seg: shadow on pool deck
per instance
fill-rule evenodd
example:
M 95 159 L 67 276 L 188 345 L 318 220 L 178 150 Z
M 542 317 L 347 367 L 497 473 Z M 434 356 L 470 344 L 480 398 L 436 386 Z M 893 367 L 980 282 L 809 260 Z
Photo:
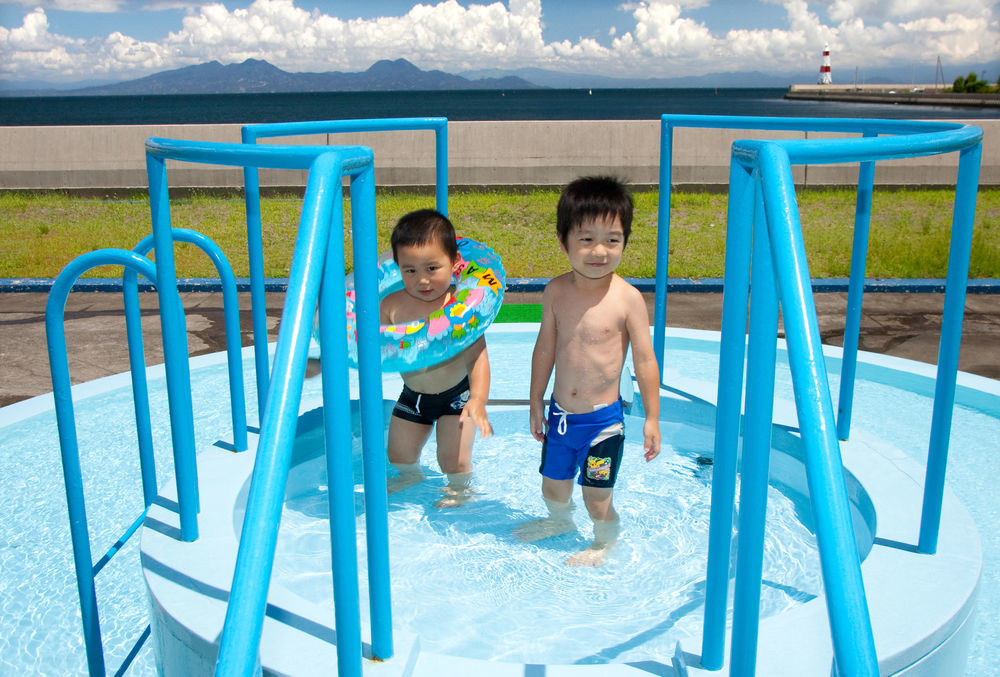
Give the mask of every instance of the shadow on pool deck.
M 0 293 L 0 407 L 48 392 L 52 389 L 46 350 L 44 314 L 47 294 L 35 292 L 19 293 Z M 864 297 L 860 349 L 936 364 L 944 294 L 932 293 L 869 293 Z M 129 370 L 121 294 L 101 292 L 71 293 L 66 305 L 65 322 L 72 383 L 76 384 Z M 960 366 L 960 370 L 1000 380 L 1000 294 L 969 294 L 966 299 Z M 222 296 L 221 292 L 187 292 L 181 294 L 186 314 L 190 354 L 197 355 L 225 350 Z M 718 330 L 721 322 L 722 293 L 673 293 L 667 297 L 667 324 L 671 327 Z M 821 335 L 825 344 L 842 345 L 847 298 L 843 292 L 827 292 L 814 295 Z M 157 297 L 155 293 L 140 294 L 147 365 L 162 363 Z M 266 294 L 269 340 L 275 340 L 285 294 L 276 292 Z M 240 293 L 240 319 L 244 345 L 250 345 L 250 294 Z M 540 303 L 541 293 L 507 293 L 504 304 Z M 645 295 L 652 319 L 652 294 Z

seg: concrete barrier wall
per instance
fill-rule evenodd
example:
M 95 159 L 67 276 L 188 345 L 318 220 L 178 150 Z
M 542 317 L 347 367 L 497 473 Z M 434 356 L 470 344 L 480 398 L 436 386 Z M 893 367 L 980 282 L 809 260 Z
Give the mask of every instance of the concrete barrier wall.
M 658 184 L 660 125 L 658 120 L 634 121 L 551 121 L 453 122 L 449 124 L 449 182 L 452 186 L 501 185 L 560 185 L 582 174 L 611 172 L 638 186 Z M 62 189 L 115 190 L 147 187 L 143 141 L 150 136 L 205 141 L 240 142 L 240 124 L 218 125 L 162 125 L 34 127 L 0 127 L 0 189 Z M 434 183 L 434 134 L 431 130 L 282 137 L 261 142 L 287 144 L 358 144 L 373 147 L 376 159 L 376 182 L 382 186 L 420 186 Z M 818 134 L 705 129 L 677 129 L 674 133 L 673 183 L 678 186 L 720 188 L 728 183 L 730 146 L 738 138 L 817 138 Z M 954 184 L 958 158 L 954 154 L 881 162 L 876 169 L 876 184 L 893 186 L 948 186 Z M 170 162 L 168 176 L 172 187 L 241 188 L 243 172 L 237 168 Z M 1000 186 L 1000 120 L 973 120 L 985 133 L 980 186 Z M 855 185 L 857 165 L 797 166 L 796 181 L 804 186 Z M 300 187 L 305 185 L 305 171 L 261 170 L 262 187 Z

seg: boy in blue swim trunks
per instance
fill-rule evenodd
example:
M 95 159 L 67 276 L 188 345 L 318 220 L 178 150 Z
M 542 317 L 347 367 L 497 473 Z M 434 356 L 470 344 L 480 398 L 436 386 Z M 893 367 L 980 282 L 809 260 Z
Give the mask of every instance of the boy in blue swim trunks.
M 392 493 L 413 485 L 425 479 L 418 461 L 421 451 L 436 424 L 437 457 L 441 470 L 449 477 L 444 496 L 435 507 L 457 507 L 471 499 L 472 447 L 477 428 L 485 438 L 493 433 L 485 409 L 490 383 L 490 369 L 484 336 L 456 356 L 430 367 L 401 374 L 404 385 L 391 417 L 388 438 L 388 460 L 400 474 L 389 480 L 388 491 Z M 401 272 L 404 288 L 385 297 L 380 304 L 381 324 L 400 324 L 427 317 L 452 301 L 454 275 L 460 262 L 454 228 L 448 219 L 437 211 L 425 209 L 404 215 L 393 230 L 391 241 L 394 258 Z
M 574 531 L 572 500 L 574 480 L 582 487 L 583 501 L 594 524 L 594 540 L 587 549 L 568 558 L 567 564 L 600 566 L 617 541 L 620 525 L 611 498 L 621 460 L 624 437 L 622 404 L 619 395 L 619 383 L 627 349 L 632 346 L 633 364 L 645 410 L 644 445 L 646 462 L 658 456 L 660 446 L 659 415 L 659 371 L 651 343 L 646 305 L 639 291 L 615 273 L 631 230 L 633 202 L 622 183 L 610 177 L 586 177 L 575 180 L 564 188 L 557 207 L 557 231 L 561 247 L 568 257 L 572 270 L 550 281 L 543 292 L 541 325 L 533 352 L 530 385 L 530 427 L 533 436 L 543 444 L 541 456 L 542 494 L 550 515 L 519 525 L 514 534 L 523 541 L 532 541 Z M 544 395 L 554 367 L 554 387 L 546 419 Z

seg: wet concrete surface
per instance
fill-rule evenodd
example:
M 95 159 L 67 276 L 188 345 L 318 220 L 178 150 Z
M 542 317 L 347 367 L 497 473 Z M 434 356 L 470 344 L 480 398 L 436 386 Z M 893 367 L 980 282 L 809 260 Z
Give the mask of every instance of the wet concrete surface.
M 45 337 L 46 293 L 0 293 L 0 407 L 52 391 Z M 936 293 L 868 293 L 864 299 L 860 338 L 860 349 L 936 364 L 944 296 Z M 129 370 L 121 294 L 101 292 L 78 292 L 69 295 L 64 314 L 71 380 L 75 384 Z M 960 370 L 1000 380 L 1000 294 L 968 294 L 966 299 L 960 365 Z M 192 356 L 225 350 L 225 327 L 221 292 L 189 292 L 181 294 L 187 320 L 189 349 Z M 712 330 L 721 328 L 722 293 L 677 293 L 667 296 L 667 325 L 673 327 Z M 831 292 L 814 295 L 822 342 L 832 345 L 843 345 L 847 293 Z M 144 292 L 140 296 L 147 366 L 162 363 L 157 294 Z M 276 339 L 285 294 L 270 292 L 267 296 L 268 334 L 271 341 Z M 242 345 L 251 344 L 250 294 L 239 294 Z M 541 293 L 508 293 L 504 304 L 539 303 Z M 652 294 L 646 296 L 652 318 Z

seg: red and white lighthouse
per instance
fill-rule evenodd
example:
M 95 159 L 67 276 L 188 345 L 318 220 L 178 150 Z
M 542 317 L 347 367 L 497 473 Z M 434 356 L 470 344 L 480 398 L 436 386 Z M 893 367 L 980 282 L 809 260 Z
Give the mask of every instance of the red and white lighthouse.
M 825 85 L 832 84 L 831 64 L 830 57 L 830 52 L 828 44 L 825 44 L 823 50 L 823 58 L 818 81 L 818 84 Z

